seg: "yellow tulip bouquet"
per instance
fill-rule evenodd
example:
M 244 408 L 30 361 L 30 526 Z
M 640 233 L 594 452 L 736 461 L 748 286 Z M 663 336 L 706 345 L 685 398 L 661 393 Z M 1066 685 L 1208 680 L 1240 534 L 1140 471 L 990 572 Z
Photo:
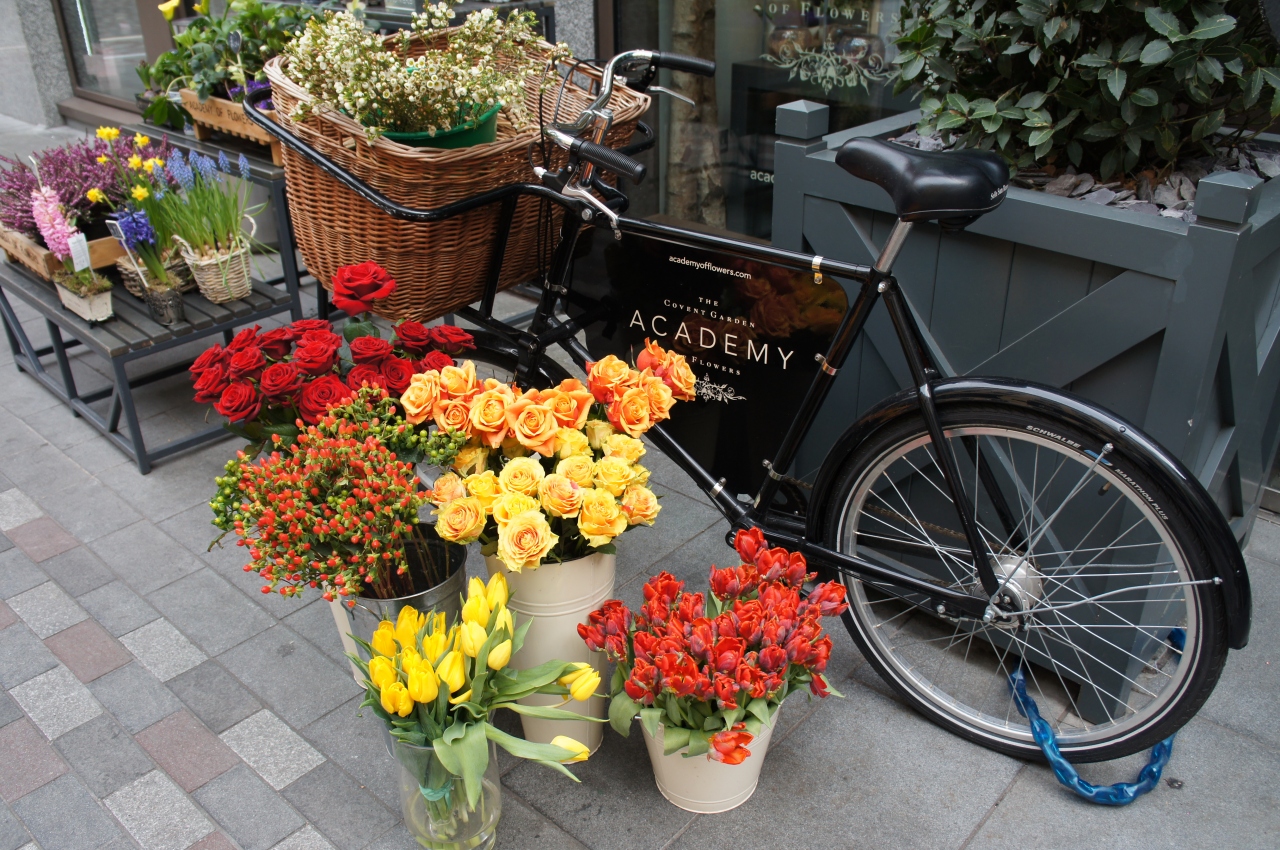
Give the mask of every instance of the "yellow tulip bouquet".
M 569 378 L 553 389 L 523 391 L 491 378 L 478 382 L 472 361 L 415 375 L 400 399 L 407 423 L 456 435 L 461 446 L 448 472 L 437 479 L 429 497 L 436 506 L 437 532 L 444 539 L 465 545 L 480 540 L 485 555 L 495 555 L 513 572 L 536 568 L 547 560 L 563 562 L 596 552 L 613 553 L 613 540 L 631 527 L 653 524 L 660 509 L 657 496 L 648 488 L 649 471 L 638 462 L 647 451 L 639 437 L 668 416 L 676 400 L 694 400 L 696 381 L 684 358 L 647 341 L 634 369 L 612 355 L 588 365 L 587 384 Z
M 586 760 L 589 750 L 579 742 L 561 735 L 550 744 L 535 744 L 507 734 L 489 722 L 493 711 L 500 708 L 551 720 L 581 720 L 581 715 L 556 707 L 520 705 L 516 702 L 534 694 L 552 694 L 585 702 L 600 685 L 600 676 L 589 664 L 554 661 L 524 671 L 508 667 L 512 653 L 520 649 L 530 624 L 515 628 L 506 605 L 509 593 L 504 575 L 496 574 L 487 585 L 473 577 L 458 623 L 448 624 L 444 613 L 420 612 L 409 605 L 401 610 L 395 623 L 382 620 L 368 643 L 355 638 L 370 654 L 368 662 L 354 654 L 348 656 L 365 673 L 367 692 L 361 707 L 368 706 L 387 724 L 391 736 L 410 748 L 399 748 L 401 764 L 415 775 L 435 832 L 441 834 L 441 825 L 475 810 L 482 797 L 482 780 L 490 762 L 490 741 L 515 756 L 551 767 L 578 781 L 563 764 Z

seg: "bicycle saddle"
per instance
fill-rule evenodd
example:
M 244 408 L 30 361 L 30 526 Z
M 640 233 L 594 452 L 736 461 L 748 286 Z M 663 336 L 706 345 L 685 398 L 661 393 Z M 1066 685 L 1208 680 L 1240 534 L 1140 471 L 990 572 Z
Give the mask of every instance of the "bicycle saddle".
M 1005 197 L 1009 184 L 1009 170 L 1004 158 L 992 152 L 972 150 L 949 152 L 924 151 L 867 137 L 849 140 L 836 153 L 836 162 L 853 176 L 877 184 L 891 196 L 898 217 L 907 222 L 937 220 L 946 229 L 961 229 L 997 207 Z

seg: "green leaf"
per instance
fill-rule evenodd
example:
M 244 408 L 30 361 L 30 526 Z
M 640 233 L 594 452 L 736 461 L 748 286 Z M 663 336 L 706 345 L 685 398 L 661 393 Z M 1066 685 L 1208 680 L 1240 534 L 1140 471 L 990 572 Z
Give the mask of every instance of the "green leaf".
M 530 760 L 559 771 L 575 781 L 580 781 L 560 762 L 577 755 L 571 751 L 548 744 L 537 744 L 510 735 L 498 729 L 491 724 L 484 723 L 485 737 L 501 747 L 515 757 Z
M 343 337 L 349 343 L 355 339 L 368 336 L 379 337 L 379 332 L 375 325 L 371 322 L 351 321 L 346 324 L 343 329 Z
M 469 723 L 462 738 L 454 747 L 458 756 L 469 806 L 473 809 L 479 801 L 482 790 L 482 778 L 488 766 L 489 752 L 485 731 L 488 723 Z
M 647 708 L 641 708 L 639 712 L 642 725 L 645 729 L 652 737 L 656 737 L 663 713 L 662 708 L 652 707 Z
M 1145 18 L 1148 24 L 1156 33 L 1172 42 L 1183 40 L 1186 36 L 1183 32 L 1181 24 L 1173 14 L 1156 6 L 1151 6 L 1145 9 Z
M 628 737 L 633 719 L 640 710 L 640 704 L 630 698 L 624 693 L 620 693 L 612 698 L 609 707 L 609 721 L 614 730 L 624 737 Z
M 591 722 L 605 722 L 604 718 L 587 717 L 567 709 L 550 706 L 538 706 L 515 703 L 506 703 L 502 706 L 520 715 L 552 720 L 571 720 L 575 721 L 584 720 Z
M 1238 76 L 1244 73 L 1244 64 L 1242 59 L 1238 57 L 1225 61 L 1224 66 L 1228 72 Z
M 1104 181 L 1109 179 L 1117 170 L 1121 160 L 1121 149 L 1112 149 L 1103 158 L 1100 165 L 1100 175 Z
M 1007 55 L 1016 55 L 1027 51 L 1031 49 L 1033 45 L 1023 42 L 1018 42 L 1010 45 L 1003 53 Z
M 987 98 L 971 101 L 970 117 L 974 119 L 987 118 L 985 117 L 995 116 L 998 110 L 995 102 Z
M 983 118 L 981 123 L 985 132 L 990 133 L 994 133 L 999 130 L 1003 123 L 1003 119 L 998 115 Z
M 1150 65 L 1162 63 L 1169 59 L 1173 52 L 1169 43 L 1161 38 L 1148 43 L 1143 49 L 1140 56 L 1141 63 L 1145 65 Z
M 704 755 L 710 750 L 710 737 L 705 731 L 697 730 L 689 733 L 688 751 L 684 754 L 686 758 Z
M 1122 63 L 1132 62 L 1138 60 L 1139 58 L 1145 37 L 1142 33 L 1125 40 L 1115 60 Z
M 1235 28 L 1236 19 L 1230 15 L 1220 14 L 1201 20 L 1187 37 L 1191 39 L 1210 39 L 1226 33 Z
M 1017 108 L 1038 110 L 1043 104 L 1047 98 L 1047 94 L 1038 91 L 1028 93 L 1022 96 L 1016 105 Z
M 1033 147 L 1037 147 L 1047 141 L 1051 141 L 1054 131 L 1053 127 L 1039 129 L 1032 132 L 1028 139 L 1028 144 Z
M 764 698 L 753 698 L 745 707 L 748 714 L 755 717 L 761 721 L 766 722 L 769 720 L 770 712 L 768 700 Z
M 680 727 L 667 726 L 665 724 L 663 728 L 664 744 L 664 755 L 669 755 L 690 744 L 690 730 Z
M 901 79 L 909 81 L 915 79 L 923 69 L 925 64 L 925 58 L 921 55 L 917 53 L 909 61 L 905 62 L 900 73 Z
M 1127 79 L 1127 73 L 1123 68 L 1113 67 L 1100 72 L 1099 78 L 1117 101 L 1121 98 Z
M 946 130 L 961 126 L 965 123 L 967 119 L 964 115 L 949 110 L 938 119 L 936 126 L 938 130 Z
M 1138 106 L 1149 107 L 1157 105 L 1159 101 L 1157 93 L 1152 89 L 1148 87 L 1144 87 L 1135 91 L 1130 95 L 1130 99 Z
M 953 109 L 958 112 L 967 114 L 970 107 L 969 101 L 961 95 L 957 93 L 952 93 L 947 95 L 946 100 L 949 106 Z
M 1078 167 L 1083 157 L 1083 149 L 1081 145 L 1078 141 L 1073 140 L 1067 144 L 1066 149 L 1067 154 L 1071 162 Z
M 452 744 L 445 741 L 443 737 L 432 740 L 432 747 L 438 759 L 445 768 L 454 775 L 461 775 L 461 764 L 457 754 Z
M 1076 60 L 1076 64 L 1086 67 L 1102 68 L 1111 66 L 1112 63 L 1110 59 L 1104 58 L 1092 53 L 1081 56 Z
M 996 134 L 996 139 L 997 143 L 1001 149 L 1004 149 L 1007 145 L 1012 135 L 1012 129 L 1008 126 L 1004 126 L 999 129 Z

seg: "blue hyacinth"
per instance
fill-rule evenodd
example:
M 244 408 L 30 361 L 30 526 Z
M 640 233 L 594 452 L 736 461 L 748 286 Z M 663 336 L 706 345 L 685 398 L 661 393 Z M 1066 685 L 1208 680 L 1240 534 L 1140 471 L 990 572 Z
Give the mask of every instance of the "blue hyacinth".
M 192 154 L 191 159 L 192 163 L 202 179 L 206 182 L 211 183 L 216 181 L 217 173 L 214 160 L 212 158 L 196 154 Z
M 220 171 L 227 174 L 231 173 L 230 163 L 224 151 L 220 151 L 218 155 L 218 167 Z
M 238 166 L 240 177 L 246 180 L 250 179 L 250 168 L 249 163 L 245 155 L 240 154 L 238 161 Z
M 156 235 L 145 210 L 138 210 L 133 212 L 118 215 L 117 220 L 127 248 L 132 251 L 136 251 L 140 245 L 154 245 L 156 241 Z
M 166 167 L 169 174 L 184 189 L 189 191 L 194 188 L 195 176 L 191 168 L 180 152 L 174 151 Z

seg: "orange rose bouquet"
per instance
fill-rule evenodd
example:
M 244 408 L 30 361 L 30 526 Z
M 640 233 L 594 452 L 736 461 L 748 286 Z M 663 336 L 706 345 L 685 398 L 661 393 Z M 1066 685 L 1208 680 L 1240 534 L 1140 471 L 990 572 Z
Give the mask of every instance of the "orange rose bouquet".
M 647 341 L 634 369 L 612 355 L 588 365 L 587 382 L 569 378 L 554 388 L 525 390 L 493 379 L 478 380 L 472 362 L 414 375 L 400 400 L 408 424 L 451 434 L 464 442 L 444 475 L 439 477 L 427 497 L 436 505 L 437 531 L 444 539 L 464 545 L 479 540 L 486 555 L 496 555 L 512 572 L 536 568 L 545 561 L 564 562 L 596 552 L 613 553 L 613 539 L 636 525 L 652 525 L 661 509 L 656 495 L 648 488 L 649 472 L 640 462 L 647 449 L 639 437 L 669 416 L 675 401 L 695 398 L 695 379 L 684 358 Z

